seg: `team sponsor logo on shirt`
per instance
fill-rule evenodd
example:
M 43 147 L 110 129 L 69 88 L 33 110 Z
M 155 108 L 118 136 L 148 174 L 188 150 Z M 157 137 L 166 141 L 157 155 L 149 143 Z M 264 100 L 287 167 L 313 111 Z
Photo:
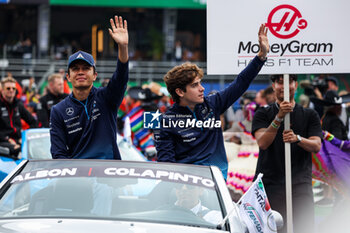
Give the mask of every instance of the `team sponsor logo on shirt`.
M 47 103 L 47 108 L 50 109 L 51 109 L 54 104 L 54 101 L 53 100 L 49 100 Z M 73 112 L 74 112 L 74 111 L 73 110 Z
M 80 125 L 80 122 L 75 122 L 75 123 L 68 125 L 65 126 L 68 128 L 72 128 L 72 127 Z
M 92 114 L 91 119 L 93 121 L 97 119 L 101 114 L 100 110 L 98 110 L 100 109 L 95 107 L 95 102 L 94 104 L 94 110 L 93 108 L 92 112 L 93 116 Z
M 68 119 L 65 119 L 64 122 L 67 123 L 68 122 L 79 118 L 79 115 Z
M 2 113 L 1 116 L 3 117 L 7 117 L 8 116 L 8 112 L 6 108 L 7 107 L 2 107 L 1 109 Z
M 82 130 L 82 127 L 80 127 L 75 129 L 74 129 L 70 131 L 68 131 L 68 135 L 69 134 L 75 133 Z
M 69 117 L 70 116 L 74 113 L 74 109 L 71 107 L 67 108 L 66 109 L 66 113 Z

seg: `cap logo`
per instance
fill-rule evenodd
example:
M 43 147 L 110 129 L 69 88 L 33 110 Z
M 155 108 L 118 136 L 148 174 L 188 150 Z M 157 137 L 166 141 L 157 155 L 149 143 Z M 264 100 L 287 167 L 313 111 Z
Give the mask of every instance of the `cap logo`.
M 141 99 L 145 99 L 146 97 L 147 96 L 143 93 L 138 93 L 138 97 Z
M 85 59 L 81 53 L 80 52 L 78 56 L 77 57 L 77 58 L 81 58 Z
M 336 98 L 338 97 L 334 97 L 334 102 L 338 104 L 341 104 L 342 102 L 342 97 Z

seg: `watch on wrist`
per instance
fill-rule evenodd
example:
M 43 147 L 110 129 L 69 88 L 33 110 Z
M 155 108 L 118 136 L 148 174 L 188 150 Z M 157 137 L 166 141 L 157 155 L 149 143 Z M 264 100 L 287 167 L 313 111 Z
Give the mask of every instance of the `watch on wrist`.
M 296 135 L 297 139 L 296 143 L 299 143 L 302 139 L 300 135 Z

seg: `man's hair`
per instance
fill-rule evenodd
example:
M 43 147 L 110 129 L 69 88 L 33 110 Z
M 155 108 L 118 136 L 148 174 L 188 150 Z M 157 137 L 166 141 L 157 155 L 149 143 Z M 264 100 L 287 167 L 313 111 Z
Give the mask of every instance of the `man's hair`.
M 257 94 L 260 93 L 261 94 L 261 98 L 266 98 L 266 94 L 264 89 L 262 89 L 258 91 Z
M 281 79 L 283 79 L 283 75 L 275 74 L 277 75 L 271 75 L 270 78 L 272 82 L 275 82 L 277 79 L 277 81 Z M 297 75 L 293 74 L 291 74 L 290 73 L 289 78 L 295 81 L 297 81 Z
M 58 73 L 53 73 L 55 74 L 51 74 L 48 78 L 48 82 L 51 83 L 55 81 L 55 79 L 62 79 L 63 81 L 63 79 L 62 75 Z
M 273 88 L 271 87 L 273 86 L 269 86 L 265 89 L 264 90 L 264 95 L 266 98 L 266 95 L 273 94 L 274 92 Z
M 184 64 L 176 66 L 169 71 L 167 73 L 164 77 L 163 79 L 166 84 L 168 92 L 170 93 L 173 99 L 176 103 L 180 103 L 180 97 L 176 94 L 176 89 L 179 88 L 185 92 L 186 92 L 186 86 L 191 83 L 192 83 L 195 78 L 197 77 L 202 78 L 204 75 L 203 70 L 198 67 L 197 65 L 190 63 L 184 63 Z
M 4 84 L 9 82 L 14 83 L 16 83 L 16 80 L 12 77 L 6 77 L 2 79 L 1 82 L 2 86 L 4 86 Z

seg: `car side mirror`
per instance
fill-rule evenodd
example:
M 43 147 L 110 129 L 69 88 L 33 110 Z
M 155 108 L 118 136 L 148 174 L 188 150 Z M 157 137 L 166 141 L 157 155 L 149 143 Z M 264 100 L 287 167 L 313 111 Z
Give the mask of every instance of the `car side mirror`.
M 281 230 L 282 229 L 284 224 L 282 215 L 277 211 L 273 210 L 272 209 L 272 214 L 275 220 L 276 225 L 277 229 L 277 230 Z

